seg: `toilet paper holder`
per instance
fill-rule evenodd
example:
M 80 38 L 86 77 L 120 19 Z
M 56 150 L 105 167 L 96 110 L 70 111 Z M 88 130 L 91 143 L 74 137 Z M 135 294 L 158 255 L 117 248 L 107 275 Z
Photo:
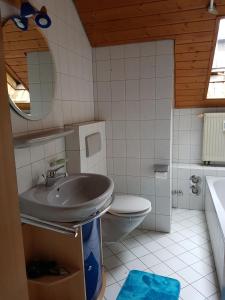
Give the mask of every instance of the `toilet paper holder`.
M 154 172 L 157 173 L 168 173 L 169 165 L 165 164 L 155 164 L 154 167 Z

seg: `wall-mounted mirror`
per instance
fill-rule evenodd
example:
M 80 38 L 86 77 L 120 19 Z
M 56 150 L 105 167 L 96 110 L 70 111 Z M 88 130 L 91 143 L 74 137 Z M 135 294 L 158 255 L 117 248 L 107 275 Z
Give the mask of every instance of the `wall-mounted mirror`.
M 8 92 L 10 103 L 14 110 L 23 117 L 30 120 L 39 120 L 45 117 L 52 109 L 55 83 L 55 71 L 53 59 L 47 41 L 41 32 L 31 19 L 29 23 L 29 29 L 26 31 L 22 31 L 16 27 L 12 20 L 9 20 L 3 24 L 3 37 L 5 54 L 5 58 Z

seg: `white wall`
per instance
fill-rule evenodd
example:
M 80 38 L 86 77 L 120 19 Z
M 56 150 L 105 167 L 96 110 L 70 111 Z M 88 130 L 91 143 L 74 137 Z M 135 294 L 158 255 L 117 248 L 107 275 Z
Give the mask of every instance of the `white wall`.
M 179 208 L 203 210 L 204 208 L 204 200 L 205 176 L 209 175 L 218 176 L 225 175 L 224 168 L 219 167 L 215 168 L 211 167 L 205 167 L 201 166 L 202 162 L 201 156 L 202 156 L 203 123 L 203 118 L 199 118 L 199 114 L 207 112 L 217 112 L 225 111 L 225 108 L 196 108 L 192 109 L 173 109 L 173 178 L 172 190 L 178 190 L 182 191 L 182 194 L 172 196 L 173 200 L 173 206 Z M 190 179 L 191 175 L 197 175 L 201 177 L 201 182 L 200 187 L 201 191 L 200 195 L 193 195 L 190 188 L 191 184 Z
M 94 118 L 93 84 L 92 71 L 92 50 L 81 23 L 72 0 L 51 0 L 39 1 L 30 1 L 38 8 L 45 5 L 52 20 L 52 27 L 43 31 L 46 36 L 55 61 L 57 79 L 54 103 L 54 107 L 49 115 L 41 121 L 27 121 L 11 111 L 11 116 L 13 132 L 16 135 L 36 130 L 61 126 L 68 123 L 90 120 Z M 48 161 L 54 157 L 63 157 L 65 148 L 64 139 L 52 142 L 47 145 L 24 150 L 16 150 L 15 152 L 19 193 L 28 188 L 37 181 L 37 177 L 44 172 L 48 166 Z M 7 5 L 1 0 L 0 6 L 4 18 L 15 13 L 15 9 Z
M 203 118 L 199 118 L 199 114 L 213 112 L 225 111 L 225 108 L 195 108 L 191 109 L 174 109 L 173 112 L 173 162 L 178 163 L 185 163 L 189 164 L 196 163 L 202 163 L 201 156 L 202 156 L 203 122 Z
M 74 134 L 67 136 L 65 140 L 66 142 L 66 155 L 69 160 L 67 165 L 67 169 L 68 173 L 77 173 L 81 172 L 86 173 L 95 173 L 105 175 L 107 175 L 106 156 L 106 146 L 105 125 L 105 121 L 97 122 L 88 122 L 74 125 Z M 87 151 L 86 147 L 87 147 L 86 137 L 93 135 L 93 134 L 98 133 L 100 134 L 100 147 L 99 151 L 87 157 Z
M 95 118 L 106 120 L 107 158 L 108 174 L 114 178 L 116 192 L 143 195 L 152 201 L 152 212 L 144 224 L 147 228 L 165 231 L 170 229 L 170 176 L 165 180 L 154 178 L 153 164 L 158 163 L 170 163 L 171 150 L 170 146 L 171 124 L 171 110 L 173 99 L 173 72 L 174 68 L 173 57 L 173 41 L 161 41 L 155 42 L 98 48 L 93 49 L 93 59 L 95 102 Z

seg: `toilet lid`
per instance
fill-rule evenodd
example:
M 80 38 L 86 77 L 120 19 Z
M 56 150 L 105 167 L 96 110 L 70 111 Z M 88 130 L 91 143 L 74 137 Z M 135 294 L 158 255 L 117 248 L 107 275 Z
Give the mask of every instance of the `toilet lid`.
M 111 213 L 116 212 L 114 213 L 129 214 L 134 213 L 143 212 L 147 210 L 151 207 L 151 202 L 145 198 L 137 196 L 131 195 L 115 195 L 115 197 L 111 207 L 109 211 Z

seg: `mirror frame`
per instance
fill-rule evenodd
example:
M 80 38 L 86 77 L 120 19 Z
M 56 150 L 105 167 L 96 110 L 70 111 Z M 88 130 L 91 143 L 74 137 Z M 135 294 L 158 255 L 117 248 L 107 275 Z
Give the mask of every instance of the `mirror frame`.
M 22 117 L 27 120 L 32 121 L 38 121 L 42 120 L 48 116 L 50 114 L 51 110 L 47 111 L 49 112 L 45 114 L 38 118 L 39 117 L 32 117 L 32 116 L 27 114 L 18 108 L 17 106 L 12 100 L 8 93 L 8 97 L 10 105 L 10 106 L 13 110 L 15 112 Z M 39 28 L 36 25 L 36 28 L 41 34 L 43 38 L 46 42 L 48 44 L 49 50 L 51 54 L 53 65 L 53 82 L 54 84 L 53 89 L 52 106 L 52 108 L 55 100 L 56 84 L 56 68 L 55 59 L 53 55 L 47 39 Z M 11 17 L 12 16 L 8 17 L 1 22 L 1 26 L 3 32 L 4 25 L 11 19 Z M 29 21 L 32 21 L 35 25 L 33 18 L 29 18 Z M 3 41 L 3 48 L 4 46 L 4 39 Z M 5 61 L 5 58 L 4 59 Z

